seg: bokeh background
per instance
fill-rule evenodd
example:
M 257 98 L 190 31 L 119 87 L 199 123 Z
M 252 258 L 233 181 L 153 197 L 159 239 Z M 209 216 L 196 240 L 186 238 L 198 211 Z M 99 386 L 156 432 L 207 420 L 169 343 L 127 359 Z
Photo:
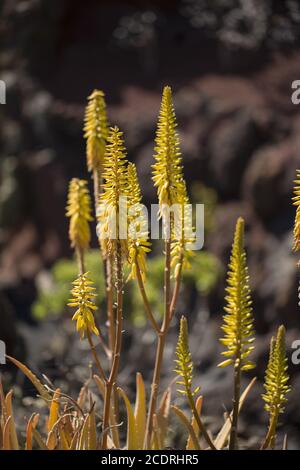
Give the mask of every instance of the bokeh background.
M 260 397 L 271 332 L 282 322 L 286 325 L 289 360 L 293 340 L 300 339 L 297 258 L 292 252 L 292 231 L 294 212 L 291 200 L 296 168 L 300 166 L 300 108 L 291 101 L 291 83 L 300 78 L 300 8 L 298 0 L 161 0 L 157 1 L 73 0 L 0 0 L 0 77 L 7 85 L 7 104 L 0 107 L 0 338 L 6 341 L 8 352 L 26 362 L 39 374 L 43 372 L 67 392 L 75 394 L 89 373 L 86 367 L 90 360 L 87 346 L 74 335 L 69 312 L 65 307 L 70 282 L 76 270 L 68 242 L 65 208 L 68 181 L 73 176 L 87 177 L 82 126 L 86 98 L 95 87 L 106 92 L 110 122 L 124 130 L 129 159 L 136 162 L 146 204 L 156 201 L 151 179 L 153 141 L 162 88 L 166 83 L 173 87 L 187 181 L 192 200 L 206 204 L 206 237 L 204 250 L 197 255 L 193 269 L 186 277 L 166 353 L 162 389 L 171 381 L 178 322 L 181 312 L 188 315 L 191 332 L 191 346 L 197 377 L 205 396 L 204 409 L 211 431 L 216 432 L 231 401 L 231 372 L 215 368 L 220 359 L 218 341 L 223 304 L 225 273 L 236 219 L 241 214 L 247 221 L 247 246 L 257 334 L 255 357 L 257 369 L 245 377 L 244 386 L 255 372 L 259 379 L 241 417 L 241 435 L 247 445 L 255 446 L 264 433 L 267 420 Z M 128 286 L 127 308 L 121 381 L 129 393 L 133 393 L 136 368 L 142 370 L 146 380 L 150 380 L 154 356 L 154 337 L 144 321 L 140 299 L 133 286 Z M 300 448 L 300 366 L 290 362 L 292 389 L 286 414 L 281 419 L 280 440 L 287 431 L 290 448 Z M 13 382 L 18 400 L 18 414 L 21 424 L 25 412 L 42 404 L 33 400 L 34 392 L 28 383 L 10 367 L 1 368 L 7 383 Z M 159 315 L 162 260 L 156 253 L 149 262 L 148 293 Z M 99 306 L 103 306 L 103 285 L 95 236 L 88 264 L 99 285 Z M 182 442 L 182 431 L 175 419 L 170 432 L 173 441 Z

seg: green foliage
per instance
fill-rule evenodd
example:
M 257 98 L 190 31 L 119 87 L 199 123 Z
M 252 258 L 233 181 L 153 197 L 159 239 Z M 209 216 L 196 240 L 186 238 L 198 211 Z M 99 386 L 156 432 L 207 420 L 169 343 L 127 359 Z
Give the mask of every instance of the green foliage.
M 221 266 L 217 259 L 210 253 L 203 251 L 196 252 L 190 269 L 183 272 L 182 281 L 183 289 L 195 287 L 197 294 L 203 296 L 208 295 L 216 283 L 221 271 Z M 148 258 L 148 274 L 145 284 L 149 301 L 155 313 L 159 316 L 163 316 L 163 294 L 162 287 L 164 280 L 164 256 L 158 256 L 153 258 Z M 131 283 L 130 287 L 131 291 L 133 307 L 132 312 L 132 320 L 136 326 L 143 326 L 146 322 L 144 311 L 143 302 L 138 287 L 135 283 Z
M 50 285 L 45 286 L 41 285 L 39 288 L 37 299 L 33 305 L 33 314 L 35 318 L 42 319 L 50 315 L 58 315 L 64 312 L 66 309 L 70 293 L 70 287 L 74 279 L 78 274 L 78 269 L 76 261 L 71 259 L 61 259 L 55 263 L 50 273 L 51 279 Z M 94 283 L 97 289 L 97 305 L 99 306 L 103 303 L 105 296 L 105 292 L 103 276 L 103 264 L 98 250 L 92 250 L 87 253 L 85 258 L 87 269 L 90 273 L 90 276 Z
M 67 259 L 61 259 L 53 267 L 50 274 L 51 280 L 50 286 L 39 286 L 38 296 L 36 301 L 33 306 L 33 315 L 38 319 L 42 319 L 50 315 L 58 315 L 64 312 L 69 298 L 70 288 L 71 283 L 77 275 L 77 264 L 75 260 Z M 204 251 L 200 251 L 194 256 L 192 265 L 190 269 L 184 272 L 183 277 L 183 288 L 195 287 L 199 295 L 207 295 L 214 286 L 221 271 L 220 263 L 213 255 Z M 164 256 L 158 256 L 148 259 L 148 275 L 145 283 L 149 300 L 155 312 L 159 315 L 163 314 L 162 290 L 164 267 Z M 105 294 L 103 274 L 103 265 L 98 249 L 90 250 L 86 255 L 86 268 L 90 273 L 91 278 L 94 282 L 97 289 L 97 297 L 96 302 L 98 307 L 104 304 Z M 131 312 L 130 319 L 137 326 L 144 326 L 146 322 L 143 303 L 137 284 L 135 282 L 129 281 L 126 289 L 124 303 L 129 307 L 127 312 Z

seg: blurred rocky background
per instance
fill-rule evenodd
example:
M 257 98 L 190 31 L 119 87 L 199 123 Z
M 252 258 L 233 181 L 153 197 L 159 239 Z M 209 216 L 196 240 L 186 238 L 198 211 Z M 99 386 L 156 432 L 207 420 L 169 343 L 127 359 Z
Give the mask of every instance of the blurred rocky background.
M 291 83 L 300 78 L 300 6 L 298 0 L 175 0 L 139 1 L 119 0 L 1 0 L 0 5 L 0 77 L 7 85 L 6 105 L 0 105 L 0 337 L 6 341 L 8 352 L 26 361 L 39 373 L 43 370 L 54 380 L 61 381 L 71 394 L 87 376 L 83 366 L 90 360 L 84 345 L 72 336 L 69 313 L 38 319 L 34 312 L 48 309 L 42 294 L 50 289 L 57 260 L 71 256 L 68 242 L 65 209 L 67 185 L 71 176 L 87 177 L 82 125 L 86 97 L 96 87 L 106 92 L 110 122 L 118 124 L 125 133 L 129 159 L 136 161 L 146 203 L 155 201 L 150 172 L 156 120 L 163 86 L 170 83 L 174 92 L 187 180 L 194 202 L 205 202 L 208 209 L 205 251 L 219 262 L 218 273 L 207 289 L 197 286 L 197 278 L 210 269 L 200 263 L 192 283 L 186 284 L 178 311 L 187 313 L 192 331 L 191 342 L 199 379 L 205 395 L 205 414 L 209 416 L 212 431 L 217 431 L 223 411 L 230 407 L 231 387 L 230 371 L 216 370 L 220 349 L 217 345 L 223 303 L 224 277 L 236 219 L 240 214 L 247 219 L 247 247 L 255 310 L 256 328 L 258 336 L 256 352 L 258 383 L 243 414 L 241 433 L 254 446 L 264 431 L 266 417 L 259 397 L 271 332 L 281 323 L 286 324 L 289 358 L 293 340 L 300 339 L 299 308 L 297 304 L 297 257 L 292 252 L 292 230 L 294 211 L 291 201 L 295 169 L 300 166 L 300 108 L 291 101 Z M 133 387 L 136 357 L 144 363 L 144 376 L 149 379 L 153 360 L 153 338 L 145 326 L 128 320 L 121 379 L 127 388 Z M 290 364 L 293 389 L 287 411 L 282 420 L 291 448 L 300 448 L 300 366 Z M 164 385 L 170 380 L 177 327 L 175 323 L 166 353 Z M 16 379 L 21 388 L 26 386 L 18 375 Z M 27 384 L 27 394 L 33 393 Z

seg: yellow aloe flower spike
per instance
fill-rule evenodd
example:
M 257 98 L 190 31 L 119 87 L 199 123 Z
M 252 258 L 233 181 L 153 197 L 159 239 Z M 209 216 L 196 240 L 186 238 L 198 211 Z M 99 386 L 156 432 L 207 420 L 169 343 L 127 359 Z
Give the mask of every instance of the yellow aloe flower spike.
M 102 90 L 94 90 L 88 98 L 88 103 L 85 111 L 84 128 L 84 136 L 87 140 L 86 145 L 87 162 L 88 170 L 91 171 L 99 169 L 102 165 L 104 160 L 106 142 L 108 135 L 108 129 L 105 96 Z
M 285 329 L 283 325 L 281 325 L 278 330 L 276 340 L 274 337 L 271 339 L 269 360 L 265 376 L 265 385 L 264 383 L 265 393 L 261 396 L 265 402 L 265 409 L 269 414 L 269 430 L 262 448 L 274 447 L 276 436 L 276 428 L 279 414 L 284 412 L 285 404 L 287 401 L 286 395 L 290 391 L 290 387 L 288 386 L 289 376 L 287 371 L 288 367 L 286 354 L 285 337 Z
M 100 197 L 101 212 L 98 216 L 98 233 L 104 256 L 110 256 L 116 254 L 116 242 L 120 242 L 122 252 L 122 256 L 127 257 L 128 245 L 126 237 L 120 237 L 121 230 L 127 234 L 126 213 L 126 207 L 122 211 L 119 203 L 127 201 L 128 192 L 127 189 L 127 161 L 123 138 L 123 133 L 119 131 L 118 127 L 114 127 L 110 129 L 104 162 L 104 168 L 103 179 L 104 177 L 103 191 Z
M 193 229 L 192 217 L 189 211 L 187 211 L 187 205 L 190 204 L 185 182 L 183 179 L 178 189 L 178 210 L 174 219 L 173 236 L 171 244 L 171 266 L 173 270 L 174 277 L 177 278 L 180 274 L 181 267 L 184 269 L 190 269 L 191 266 L 190 261 L 194 254 L 192 250 L 188 249 L 188 244 L 192 243 L 196 240 L 191 233 Z
M 90 331 L 88 332 L 93 333 L 99 336 L 99 332 L 95 324 L 93 312 L 97 309 L 96 305 L 94 303 L 94 298 L 96 297 L 95 290 L 93 286 L 93 282 L 89 279 L 88 274 L 90 273 L 84 273 L 79 276 L 73 283 L 73 287 L 71 291 L 72 297 L 69 302 L 67 306 L 74 307 L 78 307 L 71 320 L 77 321 L 77 331 L 79 332 L 81 339 L 84 339 L 85 332 Z
M 246 262 L 246 254 L 244 248 L 244 220 L 240 217 L 237 222 L 229 267 L 227 282 L 228 285 L 226 289 L 227 293 L 226 299 L 227 305 L 225 308 L 224 322 L 222 329 L 225 333 L 224 337 L 219 341 L 228 348 L 221 354 L 229 358 L 217 366 L 224 367 L 233 364 L 235 368 L 241 368 L 241 370 L 247 370 L 252 368 L 256 365 L 247 359 L 253 349 L 254 335 L 251 294 L 249 283 L 248 269 Z
M 182 387 L 177 390 L 179 393 L 186 396 L 191 410 L 198 427 L 210 448 L 216 450 L 213 442 L 205 427 L 202 422 L 195 403 L 194 397 L 199 391 L 201 387 L 196 387 L 196 389 L 192 390 L 193 372 L 193 364 L 189 347 L 187 318 L 182 315 L 180 322 L 180 329 L 178 341 L 176 349 L 176 355 L 177 359 L 175 360 L 176 366 L 175 372 L 182 378 L 176 383 Z
M 161 106 L 157 126 L 155 153 L 154 157 L 156 161 L 153 167 L 153 177 L 154 184 L 157 188 L 159 203 L 161 207 L 165 204 L 170 206 L 178 202 L 178 189 L 183 176 L 181 160 L 181 155 L 179 145 L 179 137 L 176 130 L 177 124 L 172 98 L 171 88 L 167 85 L 163 91 Z
M 180 381 L 175 382 L 184 388 L 177 390 L 180 394 L 188 396 L 189 394 L 193 396 L 199 392 L 200 388 L 199 386 L 192 392 L 193 368 L 193 363 L 191 358 L 191 354 L 189 349 L 188 330 L 187 321 L 186 317 L 182 316 L 180 322 L 180 329 L 178 341 L 176 349 L 176 355 L 177 359 L 175 360 L 176 366 L 175 372 L 181 377 Z
M 68 199 L 66 211 L 66 216 L 70 218 L 69 231 L 69 236 L 72 247 L 81 252 L 88 248 L 90 241 L 90 231 L 89 222 L 93 220 L 91 213 L 91 202 L 87 186 L 87 181 L 74 178 L 70 182 L 69 186 Z
M 229 266 L 226 291 L 227 295 L 225 299 L 227 303 L 225 308 L 224 323 L 221 329 L 225 332 L 224 337 L 219 341 L 228 349 L 220 354 L 224 355 L 227 359 L 219 364 L 218 367 L 225 367 L 232 364 L 234 368 L 234 388 L 232 420 L 229 443 L 229 450 L 235 450 L 237 447 L 238 423 L 240 395 L 241 381 L 241 372 L 255 367 L 254 363 L 247 358 L 253 349 L 254 335 L 251 295 L 246 257 L 244 246 L 244 220 L 240 217 L 237 222 Z
M 146 272 L 146 254 L 151 251 L 150 248 L 151 244 L 148 240 L 148 225 L 147 216 L 142 211 L 140 206 L 142 197 L 135 164 L 129 162 L 127 175 L 128 179 L 128 209 L 129 213 L 128 218 L 129 225 L 128 234 L 128 262 L 131 267 L 131 271 L 128 279 L 136 279 L 137 264 L 138 264 L 143 280 Z
M 294 182 L 295 184 L 294 191 L 293 204 L 297 207 L 296 212 L 294 228 L 294 248 L 293 246 L 294 251 L 298 251 L 300 248 L 300 170 L 297 170 L 297 178 Z
M 166 86 L 163 91 L 162 101 L 158 121 L 156 140 L 155 153 L 154 157 L 156 161 L 153 167 L 153 178 L 154 184 L 157 188 L 160 208 L 160 212 L 162 215 L 163 205 L 173 206 L 177 212 L 175 217 L 173 217 L 173 221 L 177 222 L 177 228 L 172 222 L 171 231 L 172 233 L 171 262 L 175 279 L 179 274 L 181 267 L 186 268 L 190 267 L 189 259 L 194 255 L 191 250 L 186 249 L 186 244 L 195 241 L 186 235 L 187 229 L 184 225 L 190 224 L 191 229 L 192 222 L 185 214 L 184 209 L 185 205 L 189 204 L 189 200 L 183 175 L 183 169 L 180 148 L 179 136 L 176 129 L 177 125 L 174 107 L 172 99 L 172 92 L 170 87 Z

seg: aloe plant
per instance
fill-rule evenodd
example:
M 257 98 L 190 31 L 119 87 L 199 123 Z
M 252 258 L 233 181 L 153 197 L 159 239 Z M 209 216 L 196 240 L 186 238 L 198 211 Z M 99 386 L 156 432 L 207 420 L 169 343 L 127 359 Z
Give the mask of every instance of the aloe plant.
M 237 449 L 239 441 L 238 430 L 239 414 L 255 382 L 255 377 L 245 389 L 241 390 L 241 374 L 255 367 L 250 357 L 254 347 L 254 324 L 250 286 L 244 242 L 244 219 L 238 218 L 228 270 L 222 343 L 225 349 L 222 353 L 225 358 L 218 367 L 233 366 L 233 406 L 217 435 L 213 436 L 207 428 L 202 415 L 203 397 L 199 395 L 200 387 L 193 388 L 194 368 L 189 346 L 187 318 L 182 315 L 176 352 L 176 373 L 178 377 L 179 393 L 184 396 L 189 407 L 188 412 L 172 402 L 171 386 L 164 391 L 159 401 L 160 381 L 168 332 L 175 312 L 183 275 L 198 258 L 188 249 L 192 238 L 187 230 L 184 206 L 190 202 L 184 177 L 179 137 L 171 89 L 165 86 L 158 119 L 152 176 L 159 203 L 159 217 L 168 222 L 164 235 L 164 265 L 155 282 L 161 281 L 164 295 L 161 319 L 154 310 L 147 279 L 151 262 L 147 262 L 150 244 L 145 218 L 141 217 L 138 209 L 142 196 L 136 166 L 127 160 L 123 133 L 116 127 L 108 128 L 104 93 L 96 89 L 89 97 L 85 116 L 84 135 L 87 140 L 87 167 L 93 178 L 95 211 L 99 241 L 99 265 L 103 265 L 107 305 L 107 318 L 101 313 L 99 327 L 95 318 L 98 284 L 93 280 L 100 272 L 85 272 L 91 235 L 92 207 L 87 181 L 74 178 L 70 182 L 67 209 L 70 243 L 77 261 L 77 272 L 74 276 L 69 306 L 76 309 L 72 316 L 81 340 L 87 339 L 94 362 L 95 370 L 88 382 L 83 385 L 78 397 L 70 397 L 47 381 L 44 385 L 28 367 L 12 357 L 7 357 L 32 383 L 48 408 L 47 420 L 44 424 L 34 412 L 27 421 L 25 441 L 15 425 L 11 391 L 5 394 L 0 383 L 0 449 L 11 450 L 38 448 L 42 450 L 86 450 L 123 448 L 128 449 L 163 449 L 169 442 L 169 414 L 172 409 L 187 433 L 186 449 Z M 140 372 L 136 373 L 136 396 L 134 405 L 119 382 L 119 365 L 122 354 L 123 314 L 128 314 L 123 298 L 124 291 L 130 289 L 129 279 L 139 290 L 141 302 L 156 338 L 156 354 L 151 386 L 148 391 Z M 282 325 L 271 343 L 270 356 L 265 379 L 265 392 L 262 396 L 269 419 L 269 425 L 262 449 L 275 448 L 278 417 L 284 411 L 288 393 L 290 389 L 285 346 L 285 331 Z M 130 224 L 140 224 L 137 238 L 129 230 L 128 237 L 122 237 L 119 217 L 121 213 L 120 200 L 123 196 L 128 199 Z M 297 207 L 295 226 L 295 249 L 299 249 L 299 191 L 300 174 L 298 170 L 294 202 Z M 119 409 L 121 402 L 125 408 L 126 440 L 122 439 Z M 100 398 L 101 408 L 96 410 L 96 404 L 90 389 L 91 378 L 95 382 Z M 167 206 L 179 205 L 179 219 L 168 215 Z M 111 232 L 108 221 L 113 213 L 117 216 L 116 234 Z

